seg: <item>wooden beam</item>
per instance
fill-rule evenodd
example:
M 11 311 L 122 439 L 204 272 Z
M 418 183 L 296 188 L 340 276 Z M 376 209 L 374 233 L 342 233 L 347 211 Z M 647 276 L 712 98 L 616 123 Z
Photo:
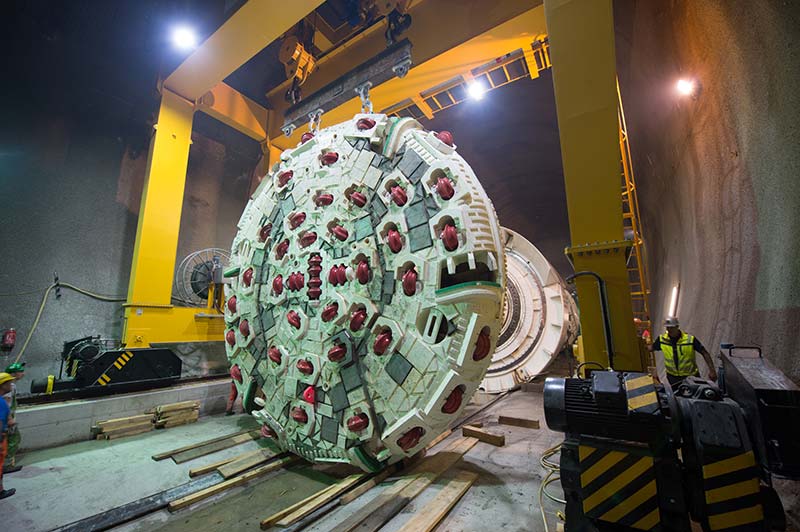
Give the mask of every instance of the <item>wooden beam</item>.
M 540 424 L 539 420 L 537 420 L 500 415 L 497 421 L 501 424 L 515 426 L 524 428 L 535 429 L 540 429 Z
M 266 474 L 279 468 L 284 467 L 300 460 L 298 456 L 291 456 L 280 458 L 270 463 L 236 477 L 224 481 L 207 488 L 170 502 L 168 506 L 169 511 L 173 512 L 205 499 L 223 491 L 242 484 Z
M 176 454 L 172 455 L 173 460 L 178 464 L 237 445 L 251 441 L 260 437 L 260 431 L 256 430 L 246 433 L 231 437 Z
M 368 475 L 365 473 L 351 475 L 331 486 L 328 490 L 302 505 L 276 522 L 276 525 L 283 527 L 289 526 L 324 505 L 363 480 Z M 267 529 L 262 521 L 261 528 Z
M 236 456 L 230 457 L 219 461 L 195 468 L 189 470 L 189 474 L 190 478 L 206 474 L 216 470 L 220 467 L 235 460 L 239 458 L 244 455 L 238 455 Z
M 170 458 L 172 455 L 180 453 L 203 446 L 221 441 L 240 435 L 249 433 L 253 431 L 253 429 L 246 429 L 238 432 L 199 442 L 194 443 L 186 446 L 156 454 L 151 456 L 153 460 L 158 461 Z
M 293 512 L 299 508 L 330 491 L 333 488 L 334 484 L 327 486 L 305 498 L 281 510 L 262 520 L 260 524 L 261 529 L 266 529 L 270 527 L 278 521 Z
M 398 532 L 431 532 L 467 491 L 478 477 L 477 473 L 461 470 L 456 477 L 449 481 L 433 500 L 416 512 L 410 520 L 400 528 Z
M 462 435 L 466 437 L 473 437 L 483 442 L 500 447 L 505 445 L 505 436 L 490 433 L 473 426 L 465 425 L 462 429 Z
M 397 470 L 396 464 L 388 467 L 376 475 L 366 482 L 358 486 L 348 493 L 342 496 L 339 502 L 340 505 L 345 505 L 359 497 L 382 482 Z
M 402 510 L 411 500 L 457 462 L 479 441 L 474 438 L 461 438 L 452 443 L 446 450 L 425 458 L 413 469 L 409 477 L 402 479 L 379 495 L 337 526 L 337 532 L 348 532 L 357 529 L 361 532 L 375 532 Z
M 452 431 L 451 429 L 447 429 L 447 430 L 435 438 L 426 446 L 425 450 L 431 449 L 433 447 L 451 435 Z
M 218 472 L 226 479 L 233 477 L 240 473 L 265 462 L 276 455 L 270 449 L 259 449 L 240 456 L 235 460 L 219 467 Z M 281 453 L 281 457 L 289 455 L 286 453 Z

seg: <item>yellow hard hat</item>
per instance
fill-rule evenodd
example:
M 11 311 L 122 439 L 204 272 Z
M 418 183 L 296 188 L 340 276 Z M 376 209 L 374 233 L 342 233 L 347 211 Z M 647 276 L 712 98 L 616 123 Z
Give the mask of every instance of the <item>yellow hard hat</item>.
M 13 381 L 14 379 L 15 378 L 8 373 L 3 372 L 1 373 L 0 374 L 0 385 L 1 385 L 9 381 Z

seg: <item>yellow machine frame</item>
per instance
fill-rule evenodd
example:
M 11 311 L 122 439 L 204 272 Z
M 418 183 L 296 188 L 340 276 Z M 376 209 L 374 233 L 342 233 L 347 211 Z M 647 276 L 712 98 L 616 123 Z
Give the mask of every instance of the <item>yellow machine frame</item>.
M 406 77 L 394 79 L 372 89 L 369 95 L 376 109 L 387 108 L 405 100 L 422 102 L 422 92 L 515 50 L 522 49 L 532 77 L 538 75 L 537 57 L 530 43 L 549 32 L 554 76 L 572 241 L 570 252 L 576 268 L 596 271 L 607 281 L 616 356 L 621 369 L 642 369 L 635 336 L 625 260 L 629 244 L 622 239 L 622 209 L 619 194 L 619 152 L 617 132 L 613 28 L 610 0 L 548 0 L 544 7 L 535 0 L 498 0 L 487 10 L 482 2 L 466 4 L 461 0 L 421 0 L 410 8 L 414 23 L 404 35 L 413 43 L 414 66 Z M 222 80 L 321 4 L 322 0 L 275 1 L 249 0 L 163 82 L 161 105 L 150 152 L 131 271 L 123 342 L 130 347 L 145 347 L 155 343 L 220 341 L 224 331 L 222 315 L 204 308 L 173 307 L 170 300 L 194 111 L 201 111 L 261 142 L 268 163 L 297 143 L 301 130 L 289 138 L 281 136 L 286 86 L 282 85 L 269 92 L 270 111 L 226 85 Z M 304 85 L 304 92 L 312 93 L 378 53 L 385 45 L 382 28 L 376 25 L 320 60 L 316 71 Z M 582 307 L 581 319 L 587 360 L 606 361 L 596 295 L 588 281 L 577 281 Z M 350 117 L 361 108 L 356 95 L 351 101 L 325 114 L 324 121 L 334 123 Z M 586 84 L 599 86 L 591 98 L 587 98 Z M 447 19 L 447 31 L 442 31 L 442 21 Z

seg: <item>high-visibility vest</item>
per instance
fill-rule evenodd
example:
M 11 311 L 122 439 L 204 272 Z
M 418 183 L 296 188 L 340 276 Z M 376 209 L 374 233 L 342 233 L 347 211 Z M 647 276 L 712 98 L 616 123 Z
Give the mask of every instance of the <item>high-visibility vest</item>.
M 695 360 L 694 337 L 682 331 L 682 335 L 678 341 L 676 349 L 673 349 L 672 341 L 667 332 L 659 337 L 660 343 L 660 349 L 664 356 L 665 369 L 667 373 L 676 376 L 690 376 L 696 374 L 698 370 Z

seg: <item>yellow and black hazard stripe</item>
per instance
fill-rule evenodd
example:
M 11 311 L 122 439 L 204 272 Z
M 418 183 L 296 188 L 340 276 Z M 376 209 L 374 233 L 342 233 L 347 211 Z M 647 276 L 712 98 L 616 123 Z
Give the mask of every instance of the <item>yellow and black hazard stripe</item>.
M 606 449 L 579 445 L 580 477 L 583 513 L 588 517 L 641 530 L 651 530 L 660 523 L 656 482 L 653 457 Z
M 753 452 L 749 451 L 703 465 L 703 483 L 709 530 L 720 530 L 735 529 L 744 530 L 748 528 L 761 530 L 764 517 L 761 502 L 759 477 Z
M 650 374 L 630 373 L 626 375 L 624 380 L 627 398 L 628 408 L 629 412 L 643 413 L 648 414 L 655 412 L 659 405 L 653 378 Z
M 133 358 L 135 352 L 127 351 L 120 354 L 110 367 L 108 367 L 105 372 L 100 375 L 96 381 L 98 385 L 105 386 L 112 380 L 108 373 L 113 373 L 112 367 L 119 371 Z

